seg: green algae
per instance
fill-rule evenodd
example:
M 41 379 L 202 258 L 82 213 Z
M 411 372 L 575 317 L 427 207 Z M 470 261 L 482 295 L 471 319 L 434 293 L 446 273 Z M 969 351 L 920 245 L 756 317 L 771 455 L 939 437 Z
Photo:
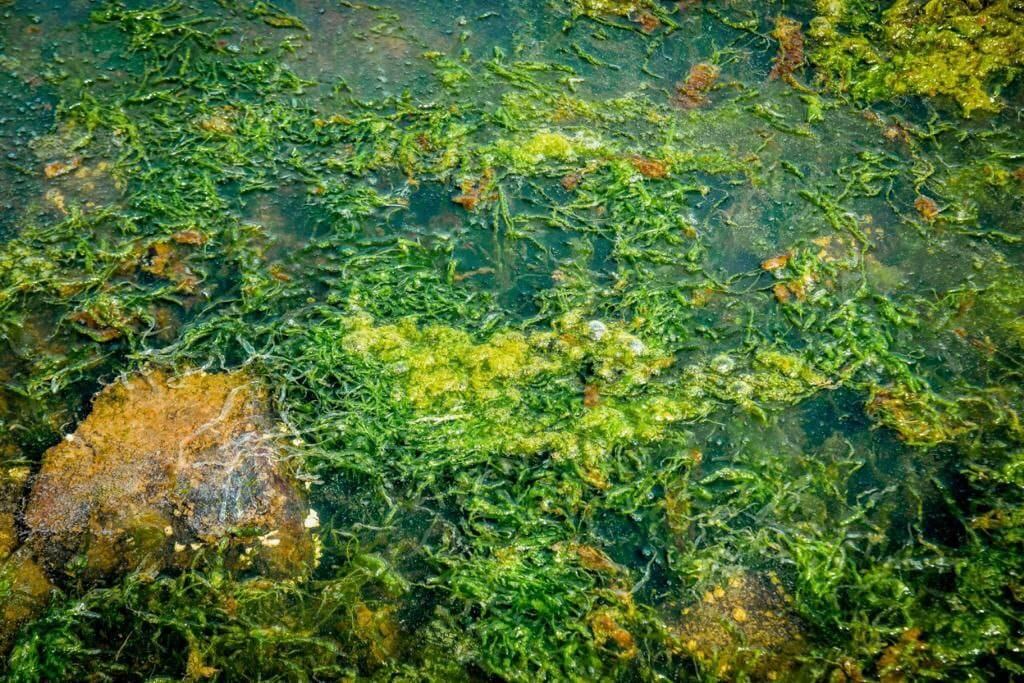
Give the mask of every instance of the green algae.
M 999 99 L 1000 90 L 1011 82 L 1024 64 L 1020 56 L 1024 53 L 1024 15 L 1014 2 L 977 3 L 901 0 L 884 9 L 876 18 L 869 9 L 841 2 L 818 2 L 822 14 L 811 21 L 809 35 L 816 41 L 811 58 L 833 85 L 865 100 L 878 100 L 906 94 L 947 97 L 957 102 L 966 116 L 977 111 L 993 111 L 1003 106 Z
M 807 32 L 810 63 L 789 84 L 766 81 L 779 46 L 766 36 L 786 8 L 643 6 L 638 3 L 510 4 L 511 39 L 468 11 L 447 43 L 414 7 L 333 6 L 323 15 L 246 2 L 98 8 L 83 40 L 103 50 L 86 72 L 116 68 L 131 77 L 113 80 L 69 73 L 54 80 L 62 98 L 53 135 L 36 141 L 33 163 L 42 188 L 0 245 L 0 326 L 13 356 L 0 369 L 12 460 L 29 462 L 64 433 L 95 388 L 116 374 L 151 363 L 167 367 L 249 368 L 270 390 L 322 522 L 320 570 L 309 580 L 275 583 L 226 571 L 213 548 L 192 570 L 91 584 L 71 566 L 46 614 L 20 631 L 7 664 L 13 679 L 141 678 L 472 680 L 576 680 L 913 677 L 980 678 L 1015 675 L 1021 630 L 1019 317 L 1017 232 L 1019 123 L 999 117 L 978 129 L 942 113 L 883 120 L 800 85 L 823 76 L 865 100 L 889 94 L 896 71 L 864 69 L 886 56 L 905 70 L 962 69 L 937 60 L 938 48 L 955 38 L 958 58 L 992 61 L 936 90 L 973 109 L 1013 75 L 1009 5 L 992 4 L 995 26 L 978 31 L 962 20 L 939 32 L 930 22 L 979 13 L 966 5 L 932 5 L 930 20 L 861 46 L 845 41 L 882 35 L 866 5 L 821 3 Z M 750 615 L 774 608 L 804 644 L 794 652 L 769 639 L 688 644 L 687 617 L 736 576 L 775 577 L 786 607 L 751 589 Z M 708 105 L 680 112 L 671 85 L 699 63 L 721 65 Z M 939 216 L 924 222 L 913 207 L 920 194 L 936 198 Z M 917 5 L 895 3 L 892 30 L 906 28 Z M 643 9 L 673 30 L 644 35 Z M 904 93 L 932 95 L 930 82 L 907 78 Z

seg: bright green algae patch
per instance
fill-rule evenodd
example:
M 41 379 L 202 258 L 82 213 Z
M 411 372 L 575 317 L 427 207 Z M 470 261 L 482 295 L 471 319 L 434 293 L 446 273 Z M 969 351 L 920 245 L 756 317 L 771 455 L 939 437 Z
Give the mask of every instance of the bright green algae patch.
M 1024 8 L 1011 0 L 996 2 L 966 2 L 959 0 L 902 0 L 893 3 L 875 19 L 870 12 L 870 3 L 823 0 L 815 4 L 822 15 L 811 21 L 809 35 L 817 43 L 810 56 L 828 80 L 858 97 L 873 100 L 908 94 L 933 96 L 940 95 L 953 99 L 961 106 L 965 115 L 999 108 L 998 92 L 1024 68 Z
M 183 573 L 137 573 L 97 586 L 70 563 L 46 612 L 15 634 L 6 667 L 12 680 L 128 679 L 657 680 L 1002 678 L 1021 674 L 1023 392 L 1019 369 L 1024 167 L 1012 46 L 1019 30 L 1013 3 L 894 3 L 883 16 L 857 4 L 521 2 L 403 3 L 274 6 L 264 2 L 172 3 L 160 6 L 71 4 L 36 20 L 17 3 L 0 25 L 4 76 L 59 100 L 48 135 L 33 135 L 0 172 L 26 188 L 0 244 L 1 464 L 21 474 L 88 409 L 88 396 L 116 375 L 144 367 L 246 369 L 267 385 L 320 519 L 321 562 L 309 579 L 277 582 L 229 571 L 214 547 Z M 1009 105 L 976 126 L 923 100 L 881 113 L 807 86 L 822 77 L 866 101 L 895 94 L 950 95 L 975 114 Z M 16 505 L 4 505 L 0 521 L 17 532 Z M 12 606 L 14 582 L 0 578 L 0 601 Z

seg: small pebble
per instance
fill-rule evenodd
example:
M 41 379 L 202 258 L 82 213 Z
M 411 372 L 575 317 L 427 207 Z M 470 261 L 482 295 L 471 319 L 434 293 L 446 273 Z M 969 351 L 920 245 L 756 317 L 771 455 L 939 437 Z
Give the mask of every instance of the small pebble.
M 607 328 L 605 324 L 597 320 L 588 321 L 588 332 L 592 340 L 599 341 L 607 334 Z

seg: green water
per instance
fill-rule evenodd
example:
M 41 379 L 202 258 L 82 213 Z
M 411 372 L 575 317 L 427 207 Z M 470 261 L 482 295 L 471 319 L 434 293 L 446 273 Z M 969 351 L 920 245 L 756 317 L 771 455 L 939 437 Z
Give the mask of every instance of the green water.
M 148 367 L 246 369 L 269 389 L 321 524 L 319 562 L 311 577 L 276 583 L 228 571 L 212 553 L 192 571 L 86 581 L 70 566 L 45 612 L 19 630 L 5 668 L 12 680 L 929 680 L 1005 680 L 1024 674 L 1022 363 L 1024 344 L 1024 97 L 1013 52 L 982 80 L 987 106 L 954 95 L 857 89 L 885 69 L 852 68 L 842 84 L 814 30 L 830 3 L 754 2 L 657 3 L 626 14 L 573 12 L 600 4 L 534 0 L 482 1 L 65 3 L 0 1 L 0 463 L 31 467 L 88 412 L 90 395 L 120 375 Z M 776 78 L 779 15 L 802 22 L 807 60 L 789 78 Z M 851 2 L 839 29 L 883 44 L 874 3 Z M 681 105 L 680 87 L 698 63 L 718 67 L 698 106 Z M 962 3 L 957 11 L 1024 18 L 1019 3 Z M 153 255 L 170 245 L 170 264 L 157 269 Z

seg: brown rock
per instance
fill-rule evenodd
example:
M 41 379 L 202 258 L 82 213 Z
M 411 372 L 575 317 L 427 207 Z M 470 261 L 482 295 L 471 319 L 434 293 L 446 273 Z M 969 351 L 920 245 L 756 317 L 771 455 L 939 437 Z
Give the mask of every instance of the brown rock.
M 14 551 L 18 544 L 18 537 L 16 521 L 16 516 L 29 474 L 29 468 L 25 466 L 0 467 L 0 561 L 4 560 Z
M 785 680 L 787 671 L 794 662 L 794 656 L 805 649 L 802 625 L 788 606 L 788 597 L 776 581 L 751 572 L 744 572 L 733 576 L 723 585 L 707 591 L 699 603 L 687 610 L 675 633 L 679 649 L 693 657 L 720 677 L 730 679 L 742 673 L 756 679 Z
M 14 636 L 20 627 L 36 616 L 45 605 L 53 588 L 43 570 L 32 558 L 26 549 L 22 548 L 0 564 L 0 653 L 6 653 L 11 646 Z
M 280 444 L 274 436 L 266 396 L 243 373 L 221 374 L 192 373 L 175 379 L 157 371 L 106 387 L 96 398 L 92 412 L 71 435 L 44 455 L 42 466 L 25 509 L 26 545 L 45 569 L 55 576 L 73 556 L 84 557 L 87 575 L 100 576 L 145 566 L 156 569 L 189 563 L 204 545 L 226 541 L 233 559 L 241 568 L 251 564 L 272 575 L 295 576 L 309 568 L 314 544 L 303 524 L 309 510 L 300 489 L 283 467 Z

